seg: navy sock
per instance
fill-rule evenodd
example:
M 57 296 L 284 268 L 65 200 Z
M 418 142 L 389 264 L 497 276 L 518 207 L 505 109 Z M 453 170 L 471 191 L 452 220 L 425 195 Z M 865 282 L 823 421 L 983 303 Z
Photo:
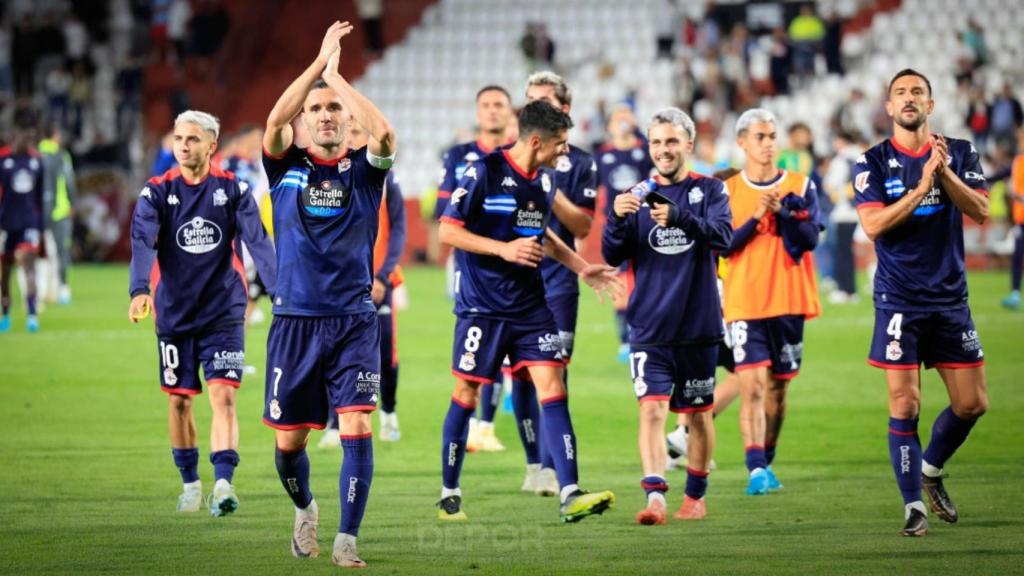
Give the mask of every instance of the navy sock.
M 234 449 L 229 449 L 210 453 L 210 460 L 214 467 L 215 475 L 215 480 L 224 479 L 230 483 L 233 479 L 233 473 L 240 461 L 240 457 Z
M 174 462 L 180 472 L 183 483 L 191 483 L 199 480 L 198 469 L 199 453 L 198 448 L 188 448 L 184 449 L 172 448 L 172 454 Z
M 696 470 L 691 468 L 687 468 L 687 478 L 685 490 L 685 495 L 693 499 L 699 500 L 704 497 L 707 488 L 709 472 Z
M 389 414 L 394 412 L 397 402 L 397 392 L 399 367 L 396 363 L 393 367 L 389 364 L 382 364 L 381 383 L 381 410 Z
M 753 445 L 746 447 L 745 454 L 746 468 L 751 472 L 758 468 L 766 468 L 768 464 L 764 447 L 759 445 Z
M 542 417 L 543 423 L 542 432 L 547 443 L 547 447 L 553 459 L 553 463 L 560 486 L 563 487 L 578 483 L 577 452 L 576 440 L 568 408 L 567 397 L 563 396 L 545 400 L 542 405 Z
M 481 385 L 479 390 L 480 398 L 480 414 L 479 419 L 484 422 L 493 422 L 494 420 L 498 403 L 494 401 L 494 396 L 497 386 L 492 382 Z
M 951 407 L 947 407 L 936 419 L 933 425 L 931 438 L 928 446 L 924 453 L 924 462 L 941 469 L 946 462 L 964 442 L 977 420 L 966 420 L 959 417 L 954 413 Z
M 373 470 L 373 450 L 371 433 L 360 436 L 342 436 L 342 444 L 344 457 L 340 472 L 339 482 L 340 516 L 339 532 L 357 536 L 367 503 L 372 482 Z
M 917 433 L 917 419 L 901 419 L 890 417 L 889 422 L 888 435 L 890 458 L 899 488 L 905 504 L 921 500 L 921 462 L 922 458 L 920 442 Z
M 309 486 L 310 465 L 305 446 L 298 450 L 286 452 L 276 447 L 275 454 L 275 464 L 283 486 L 295 505 L 302 510 L 308 507 L 313 498 Z
M 27 311 L 28 315 L 36 315 L 36 295 L 31 295 L 26 297 L 27 307 Z
M 513 409 L 517 423 L 517 427 L 526 457 L 527 464 L 537 464 L 541 463 L 540 452 L 540 447 L 542 443 L 538 441 L 540 437 L 540 409 L 537 401 L 535 388 L 532 383 L 513 379 L 511 397 Z
M 772 443 L 766 442 L 764 449 L 764 452 L 767 465 L 771 465 L 774 459 L 776 451 L 776 444 Z
M 469 428 L 469 421 L 476 407 L 461 404 L 453 397 L 444 422 L 442 440 L 442 479 L 444 488 L 454 489 L 458 487 L 461 470 L 465 455 L 465 451 Z
M 645 495 L 649 497 L 653 493 L 658 493 L 664 495 L 669 490 L 669 486 L 663 476 L 651 475 L 643 478 L 641 482 L 641 487 L 644 491 Z

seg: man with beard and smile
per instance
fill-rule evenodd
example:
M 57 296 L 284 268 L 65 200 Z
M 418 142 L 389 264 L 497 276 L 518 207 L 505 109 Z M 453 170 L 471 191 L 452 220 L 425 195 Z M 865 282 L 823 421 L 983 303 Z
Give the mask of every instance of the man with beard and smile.
M 674 518 L 692 521 L 706 517 L 705 495 L 714 436 L 712 415 L 715 374 L 719 345 L 723 338 L 722 312 L 717 287 L 716 252 L 727 248 L 733 235 L 728 197 L 721 181 L 685 171 L 686 156 L 692 151 L 695 132 L 693 121 L 677 107 L 657 112 L 648 125 L 649 154 L 657 171 L 655 191 L 642 198 L 640 186 L 616 195 L 602 239 L 602 255 L 611 266 L 630 261 L 637 280 L 627 308 L 630 351 L 630 371 L 640 408 L 639 446 L 644 475 L 641 485 L 647 496 L 646 507 L 637 514 L 637 523 L 647 525 L 666 523 L 666 453 L 663 433 L 668 411 L 690 414 L 689 461 L 684 499 Z
M 296 507 L 291 550 L 296 557 L 317 557 L 318 508 L 309 488 L 309 461 L 305 449 L 309 429 L 323 429 L 330 411 L 338 412 L 344 458 L 339 477 L 340 525 L 334 540 L 332 562 L 343 567 L 365 567 L 357 553 L 356 540 L 369 495 L 373 472 L 373 457 L 370 414 L 376 409 L 380 383 L 379 326 L 373 298 L 373 251 L 386 176 L 394 161 L 396 145 L 393 127 L 371 101 L 354 89 L 338 72 L 341 39 L 353 30 L 348 23 L 335 22 L 326 32 L 318 56 L 282 94 L 268 117 L 264 141 L 264 163 L 270 184 L 280 281 L 274 300 L 274 318 L 268 338 L 264 423 L 275 429 L 277 470 L 283 485 Z M 369 140 L 365 148 L 349 151 L 344 144 L 348 114 L 368 132 Z M 312 141 L 307 149 L 297 148 L 291 120 L 298 114 Z
M 874 286 L 875 328 L 868 363 L 885 370 L 889 396 L 889 445 L 891 461 L 905 505 L 904 536 L 924 536 L 928 530 L 927 511 L 920 496 L 923 488 L 933 510 L 944 522 L 956 523 L 959 512 L 944 489 L 942 478 L 943 466 L 965 440 L 988 406 L 983 350 L 968 307 L 964 256 L 963 215 L 981 224 L 988 216 L 988 194 L 977 151 L 971 143 L 930 132 L 928 118 L 935 106 L 929 80 L 914 70 L 904 69 L 890 81 L 886 111 L 894 119 L 893 136 L 867 151 L 854 165 L 855 201 L 863 230 L 874 241 L 879 263 Z M 947 389 L 951 404 L 934 421 L 930 443 L 923 453 L 917 434 L 921 401 L 920 364 L 936 368 Z

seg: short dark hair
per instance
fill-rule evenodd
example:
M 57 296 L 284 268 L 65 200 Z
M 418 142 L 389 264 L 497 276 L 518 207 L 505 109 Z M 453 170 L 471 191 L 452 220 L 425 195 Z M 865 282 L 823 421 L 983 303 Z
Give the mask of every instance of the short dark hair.
M 887 94 L 891 93 L 892 88 L 895 82 L 899 79 L 906 76 L 915 76 L 923 79 L 927 87 L 929 96 L 932 96 L 932 88 L 930 82 L 927 77 L 913 69 L 907 68 L 897 73 L 890 81 L 887 90 Z
M 525 105 L 518 115 L 520 139 L 533 134 L 538 134 L 543 138 L 548 138 L 563 130 L 568 130 L 574 126 L 570 116 L 546 101 L 536 100 Z
M 790 125 L 788 129 L 788 134 L 792 134 L 795 132 L 802 130 L 806 131 L 810 133 L 811 131 L 809 125 L 801 121 L 797 121 Z
M 511 97 L 509 93 L 506 89 L 499 85 L 486 85 L 477 92 L 475 100 L 478 101 L 483 94 L 488 92 L 495 91 L 502 93 L 511 103 Z

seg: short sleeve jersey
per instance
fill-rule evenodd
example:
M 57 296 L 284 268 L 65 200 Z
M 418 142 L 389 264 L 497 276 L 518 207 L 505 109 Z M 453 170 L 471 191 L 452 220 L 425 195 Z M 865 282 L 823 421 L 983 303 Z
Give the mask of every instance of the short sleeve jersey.
M 9 230 L 40 229 L 42 225 L 43 179 L 43 166 L 39 157 L 34 153 L 20 154 L 10 154 L 9 150 L 5 153 L 0 151 L 0 229 Z
M 562 192 L 570 201 L 585 212 L 592 216 L 594 212 L 596 199 L 596 165 L 590 154 L 575 146 L 570 146 L 570 152 L 558 159 L 554 175 L 556 188 Z M 579 294 L 579 286 L 576 274 L 552 258 L 544 258 L 541 267 L 546 292 L 548 297 Z M 555 216 L 550 219 L 549 228 L 571 249 L 575 250 L 575 237 Z
M 271 188 L 270 193 L 273 206 L 273 225 L 277 250 L 278 282 L 274 302 L 274 313 L 278 315 L 317 317 L 351 315 L 375 310 L 371 297 L 373 256 L 373 248 L 378 231 L 378 220 L 387 170 L 376 168 L 367 161 L 367 149 L 348 150 L 339 158 L 326 160 L 293 145 L 277 158 L 264 152 L 263 161 Z
M 909 218 L 902 224 L 878 237 L 875 242 L 878 266 L 875 278 L 874 300 L 877 308 L 895 310 L 935 311 L 966 305 L 967 293 L 964 259 L 963 215 L 945 191 L 941 179 L 936 179 L 935 183 Z M 856 208 L 883 207 L 898 201 L 919 184 L 924 165 L 932 154 L 930 143 L 917 151 L 905 149 L 890 138 L 871 148 L 855 161 L 853 178 Z M 987 187 L 976 149 L 969 141 L 947 138 L 950 168 L 970 188 L 987 195 Z
M 555 188 L 553 174 L 544 168 L 528 174 L 514 163 L 505 150 L 492 153 L 468 166 L 455 190 L 441 222 L 464 227 L 475 234 L 505 242 L 534 235 L 542 241 L 551 216 L 551 203 Z M 455 313 L 460 316 L 480 315 L 502 319 L 527 321 L 546 317 L 549 313 L 546 308 L 544 285 L 540 269 L 513 264 L 499 257 L 456 250 L 456 296 Z

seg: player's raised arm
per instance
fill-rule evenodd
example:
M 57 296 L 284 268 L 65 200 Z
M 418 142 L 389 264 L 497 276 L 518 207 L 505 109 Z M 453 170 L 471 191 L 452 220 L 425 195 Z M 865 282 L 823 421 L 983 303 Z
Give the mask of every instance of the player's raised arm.
M 381 111 L 367 98 L 357 91 L 338 71 L 338 65 L 340 61 L 340 47 L 331 54 L 322 75 L 323 79 L 340 97 L 345 108 L 359 125 L 363 127 L 370 134 L 370 140 L 368 144 L 368 152 L 380 158 L 391 158 L 396 152 L 395 134 L 393 128 Z M 345 36 L 346 32 L 337 38 Z
M 266 151 L 275 156 L 282 154 L 290 147 L 294 139 L 291 121 L 301 111 L 304 100 L 310 89 L 321 76 L 332 54 L 339 50 L 339 40 L 352 31 L 352 26 L 347 22 L 336 21 L 328 29 L 323 39 L 320 51 L 314 61 L 293 81 L 279 98 L 268 116 L 266 129 L 263 139 L 263 145 Z

